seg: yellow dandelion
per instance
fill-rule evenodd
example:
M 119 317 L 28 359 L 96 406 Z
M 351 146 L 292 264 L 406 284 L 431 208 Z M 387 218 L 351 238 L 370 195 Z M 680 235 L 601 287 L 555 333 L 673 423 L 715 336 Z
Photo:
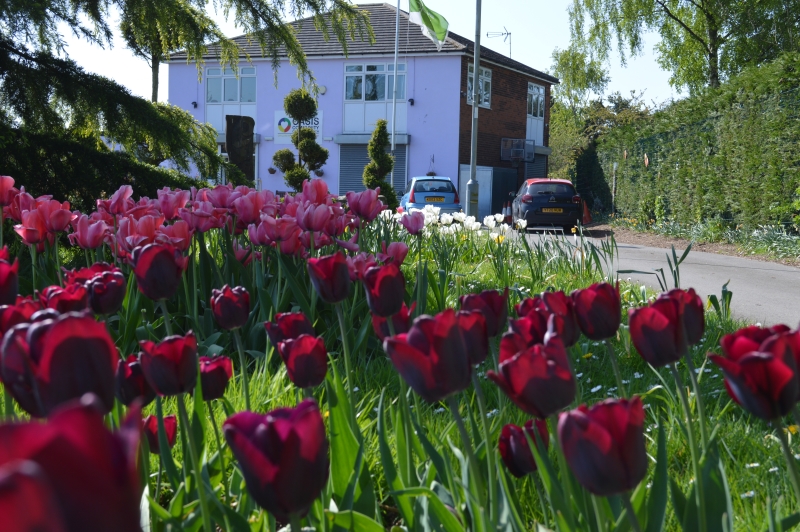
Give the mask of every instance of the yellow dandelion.
M 498 234 L 494 236 L 493 239 L 497 244 L 499 244 L 503 242 L 505 238 L 505 236 L 500 234 Z
M 592 357 L 593 355 L 594 354 L 590 352 L 584 355 L 583 356 L 584 359 L 588 359 Z
M 800 429 L 800 427 L 797 425 L 789 425 L 786 430 L 792 434 L 797 434 Z

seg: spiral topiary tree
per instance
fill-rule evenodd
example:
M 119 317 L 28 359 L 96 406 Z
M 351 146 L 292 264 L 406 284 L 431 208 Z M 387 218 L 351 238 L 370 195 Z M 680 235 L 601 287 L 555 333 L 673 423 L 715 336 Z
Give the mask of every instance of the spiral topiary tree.
M 375 129 L 368 145 L 368 154 L 371 160 L 364 169 L 363 178 L 364 185 L 371 190 L 380 187 L 381 194 L 386 198 L 386 202 L 391 209 L 397 208 L 399 204 L 396 194 L 391 184 L 384 179 L 392 172 L 394 165 L 394 157 L 386 151 L 390 144 L 386 120 L 381 119 L 377 121 Z
M 311 172 L 318 170 L 325 164 L 329 156 L 328 150 L 319 145 L 316 141 L 316 133 L 312 128 L 298 127 L 292 134 L 291 140 L 297 151 L 297 156 L 289 149 L 277 150 L 273 156 L 273 165 L 283 173 L 286 184 L 294 190 L 299 192 L 302 188 L 303 181 L 310 178 Z M 284 98 L 284 109 L 288 116 L 300 124 L 310 120 L 317 114 L 317 103 L 307 90 L 302 88 L 293 90 Z

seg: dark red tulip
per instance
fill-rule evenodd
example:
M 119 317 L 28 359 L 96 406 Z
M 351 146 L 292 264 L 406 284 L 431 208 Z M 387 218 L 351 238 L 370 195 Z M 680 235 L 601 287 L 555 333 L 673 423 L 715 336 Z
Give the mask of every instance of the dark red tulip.
M 197 376 L 197 341 L 194 333 L 190 331 L 186 336 L 175 335 L 167 337 L 160 344 L 148 340 L 139 342 L 142 349 L 140 356 L 141 367 L 147 381 L 157 394 L 161 396 L 173 396 L 192 391 L 196 384 Z
M 90 281 L 95 277 L 105 272 L 121 271 L 119 269 L 104 262 L 97 262 L 88 267 L 84 267 L 79 269 L 68 270 L 64 269 L 64 280 L 66 284 L 77 283 L 85 284 Z
M 116 313 L 122 306 L 126 293 L 126 280 L 124 275 L 119 270 L 103 272 L 90 280 L 87 285 L 89 293 L 89 301 L 93 311 L 97 314 L 106 315 Z
M 680 309 L 685 331 L 685 337 L 688 345 L 694 345 L 698 343 L 702 337 L 705 329 L 704 308 L 702 300 L 696 293 L 694 289 L 690 287 L 687 291 L 677 288 L 659 296 L 662 298 L 668 298 L 673 299 L 681 303 Z
M 33 314 L 42 309 L 41 302 L 30 297 L 24 297 L 18 296 L 15 303 L 7 305 L 0 306 L 0 337 L 13 327 L 13 326 L 30 321 Z
M 548 313 L 538 311 L 534 311 L 521 318 L 515 320 L 513 319 L 509 320 L 509 331 L 518 334 L 528 347 L 537 344 L 543 343 L 548 330 Z M 555 317 L 553 321 L 555 328 Z
M 637 395 L 630 399 L 605 400 L 589 408 L 583 405 L 574 410 L 560 414 L 558 426 L 559 440 L 569 467 L 579 482 L 591 493 L 601 496 L 609 496 L 633 490 L 645 476 L 647 469 L 647 458 L 643 431 L 644 411 L 641 400 Z
M 200 371 L 200 381 L 203 399 L 207 401 L 218 399 L 223 397 L 227 385 L 233 375 L 233 371 L 231 359 L 225 356 L 218 356 L 214 357 L 199 357 Z
M 487 328 L 487 333 L 491 339 L 505 330 L 508 318 L 507 311 L 508 289 L 507 287 L 502 294 L 495 290 L 488 290 L 484 291 L 479 294 L 472 294 L 461 296 L 460 301 L 461 309 L 471 311 L 476 310 L 482 312 L 486 320 Z
M 288 339 L 279 343 L 277 349 L 286 366 L 288 375 L 291 381 L 300 388 L 308 388 L 317 386 L 323 382 L 327 371 L 327 351 L 322 338 L 306 334 L 303 334 L 294 339 Z
M 545 312 L 546 308 L 540 296 L 535 296 L 533 297 L 524 299 L 514 307 L 516 313 L 519 318 L 523 318 L 532 312 L 537 310 Z
M 315 401 L 307 398 L 295 408 L 279 408 L 264 415 L 245 411 L 233 415 L 224 422 L 223 429 L 227 441 L 240 466 L 248 491 L 256 502 L 282 522 L 288 522 L 291 516 L 304 517 L 327 483 L 329 473 L 328 442 L 322 417 Z
M 155 392 L 144 377 L 138 355 L 130 355 L 124 360 L 119 360 L 117 366 L 115 380 L 116 384 L 115 389 L 115 394 L 118 400 L 126 406 L 130 407 L 133 402 L 138 399 L 141 407 L 146 406 L 155 399 Z
M 35 462 L 24 460 L 0 465 L 0 519 L 2 519 L 4 532 L 28 532 L 32 531 L 63 532 L 68 531 L 62 517 L 54 494 L 42 469 Z
M 215 319 L 218 325 L 224 329 L 229 330 L 240 328 L 246 324 L 248 320 L 250 311 L 250 300 L 248 292 L 244 287 L 240 286 L 233 288 L 226 284 L 221 290 L 213 289 L 210 305 Z
M 547 313 L 556 316 L 555 324 L 557 332 L 564 343 L 565 347 L 570 347 L 576 344 L 580 336 L 580 330 L 574 308 L 573 300 L 561 290 L 557 292 L 544 292 L 541 297 L 542 303 Z
M 763 336 L 762 330 L 755 328 L 748 328 L 726 336 L 721 341 L 726 357 L 712 354 L 708 358 L 722 369 L 725 376 L 725 384 L 728 394 L 747 411 L 761 419 L 772 420 L 785 416 L 797 403 L 800 390 L 796 374 L 797 370 L 792 347 L 789 340 L 785 334 L 774 334 L 763 340 L 757 347 L 753 348 L 755 338 Z
M 411 317 L 416 306 L 416 302 L 414 302 L 409 309 L 404 302 L 400 310 L 390 318 L 386 318 L 372 314 L 372 321 L 373 329 L 380 340 L 382 341 L 391 335 L 388 324 L 388 319 L 391 319 L 394 326 L 395 334 L 407 333 L 410 328 L 412 323 Z
M 160 453 L 158 434 L 158 417 L 151 415 L 145 418 L 142 423 L 143 431 L 148 443 L 150 452 L 156 455 Z M 175 445 L 177 436 L 177 417 L 174 415 L 168 415 L 163 418 L 165 433 L 168 445 L 170 449 Z
M 114 372 L 119 357 L 114 343 L 103 324 L 84 314 L 68 313 L 54 318 L 36 322 L 30 325 L 18 325 L 4 337 L 3 348 L 2 372 L 4 382 L 9 383 L 9 391 L 32 416 L 47 415 L 60 405 L 89 393 L 96 394 L 105 414 L 110 411 L 114 403 Z
M 136 464 L 141 432 L 141 410 L 135 407 L 123 422 L 118 432 L 111 433 L 105 426 L 102 415 L 87 396 L 82 402 L 72 402 L 54 412 L 46 423 L 35 421 L 3 424 L 0 429 L 0 472 L 27 463 L 35 465 L 32 469 L 43 484 L 49 487 L 54 514 L 50 516 L 64 524 L 63 531 L 72 532 L 96 530 L 126 532 L 140 532 L 140 510 L 141 492 Z M 20 497 L 19 508 L 25 519 L 46 519 L 31 513 L 51 502 L 39 498 L 43 490 L 21 490 L 14 493 L 14 497 Z M 60 530 L 57 528 L 31 528 L 26 530 Z M 11 528 L 4 513 L 4 530 Z M 0 492 L 0 499 L 7 495 Z
M 563 344 L 555 335 L 544 344 L 537 344 L 506 358 L 507 354 L 501 353 L 498 371 L 487 371 L 487 376 L 498 385 L 505 394 L 520 408 L 525 412 L 540 418 L 545 418 L 568 406 L 574 400 L 576 388 L 575 381 L 569 366 L 568 356 Z
M 170 244 L 149 244 L 143 247 L 139 247 L 133 250 L 132 261 L 139 290 L 147 297 L 153 300 L 159 300 L 170 299 L 176 292 L 180 284 L 181 277 L 188 265 L 188 257 L 184 257 L 181 252 Z
M 329 303 L 336 303 L 345 299 L 349 294 L 351 282 L 349 271 L 345 257 L 340 251 L 333 254 L 318 258 L 309 258 L 307 261 L 307 267 L 310 278 L 313 285 L 322 300 Z
M 654 367 L 659 367 L 676 362 L 688 353 L 688 345 L 686 341 L 681 311 L 682 303 L 674 298 L 659 298 L 648 306 L 629 310 L 629 324 L 632 343 L 644 360 Z
M 366 291 L 367 302 L 370 309 L 373 314 L 386 318 L 399 312 L 402 306 L 405 293 L 405 280 L 402 272 L 396 263 L 391 262 L 381 266 L 374 266 L 365 271 L 363 280 Z
M 19 264 L 16 258 L 11 264 L 6 260 L 0 260 L 0 305 L 11 305 L 15 303 L 19 293 L 18 272 Z
M 530 420 L 522 427 L 512 424 L 505 425 L 502 429 L 498 444 L 498 450 L 505 465 L 511 474 L 518 478 L 534 472 L 538 469 L 528 440 L 528 436 L 533 445 L 537 445 L 535 430 L 539 432 L 539 437 L 546 449 L 549 445 L 549 434 L 545 420 Z
M 75 312 L 79 312 L 89 308 L 89 293 L 85 286 L 81 283 L 72 283 L 63 287 L 55 285 L 45 288 L 41 293 L 40 298 L 47 307 L 55 310 L 60 313 Z
M 434 316 L 422 315 L 415 320 L 408 333 L 401 334 L 384 339 L 384 349 L 397 370 L 413 390 L 428 402 L 437 402 L 468 387 L 471 379 L 471 367 L 454 309 L 448 309 Z
M 784 325 L 778 325 L 768 328 L 764 328 L 756 326 L 750 326 L 742 328 L 731 334 L 723 336 L 720 343 L 724 355 L 728 358 L 738 359 L 750 352 L 759 351 L 759 347 L 770 337 L 776 334 L 781 334 L 790 330 Z
M 615 286 L 604 282 L 594 284 L 587 288 L 573 291 L 571 295 L 578 324 L 585 337 L 596 341 L 608 339 L 615 335 L 621 323 L 621 302 L 618 284 Z
M 280 313 L 276 315 L 274 322 L 265 322 L 264 325 L 268 336 L 272 344 L 276 349 L 280 342 L 290 339 L 294 339 L 303 334 L 314 336 L 315 332 L 311 323 L 305 315 L 301 312 L 293 313 Z
M 489 350 L 489 338 L 487 332 L 486 321 L 484 315 L 479 311 L 465 311 L 463 310 L 456 313 L 457 322 L 463 338 L 470 364 L 475 365 L 482 363 L 487 358 Z

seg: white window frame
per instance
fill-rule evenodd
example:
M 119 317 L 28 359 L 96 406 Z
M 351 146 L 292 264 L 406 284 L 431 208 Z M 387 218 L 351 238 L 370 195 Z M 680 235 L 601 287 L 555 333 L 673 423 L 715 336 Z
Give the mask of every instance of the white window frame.
M 492 70 L 484 67 L 480 67 L 479 84 L 479 94 L 481 97 L 481 101 L 479 101 L 479 107 L 490 109 L 491 105 Z M 469 105 L 473 105 L 474 63 L 470 63 L 468 66 L 467 81 L 467 102 Z
M 343 81 L 344 85 L 343 96 L 345 103 L 354 103 L 358 102 L 373 103 L 384 103 L 392 101 L 394 66 L 393 62 L 386 63 L 378 62 L 364 62 L 362 63 L 345 63 Z M 366 76 L 371 74 L 384 75 L 386 79 L 385 96 L 384 100 L 366 100 Z M 398 93 L 404 96 L 401 98 L 397 98 L 398 103 L 407 101 L 407 79 L 408 71 L 405 63 L 397 63 L 399 75 L 398 82 Z M 361 99 L 347 99 L 347 77 L 361 77 Z M 361 71 L 347 71 L 348 67 L 361 67 Z M 383 70 L 368 70 L 368 67 L 381 67 Z
M 228 67 L 206 67 L 205 101 L 206 105 L 244 104 L 253 104 L 257 103 L 258 93 L 256 76 L 257 72 L 256 67 L 250 65 L 238 68 L 238 76 L 234 74 L 233 70 Z M 242 79 L 254 79 L 256 84 L 253 101 L 241 101 L 242 85 Z M 221 100 L 217 102 L 208 101 L 209 79 L 220 79 L 220 90 Z M 225 79 L 237 79 L 237 99 L 225 101 Z
M 527 106 L 526 108 L 528 116 L 535 118 L 544 119 L 546 103 L 546 91 L 544 86 L 529 82 L 528 84 L 527 99 Z M 537 107 L 537 109 L 532 109 L 533 105 Z

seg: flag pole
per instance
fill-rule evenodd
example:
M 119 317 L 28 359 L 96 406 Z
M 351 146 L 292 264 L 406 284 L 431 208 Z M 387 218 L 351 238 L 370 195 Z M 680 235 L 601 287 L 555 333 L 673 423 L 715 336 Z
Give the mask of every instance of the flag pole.
M 474 216 L 477 220 L 478 216 L 478 194 L 479 186 L 476 178 L 477 166 L 477 146 L 479 99 L 481 94 L 480 85 L 480 48 L 481 26 L 481 0 L 476 0 L 475 48 L 474 53 L 472 121 L 471 142 L 470 178 L 467 184 L 467 199 L 466 212 L 468 216 Z
M 391 151 L 393 159 L 395 158 L 396 138 L 396 127 L 397 105 L 396 97 L 398 81 L 398 70 L 399 34 L 399 24 L 400 0 L 397 0 L 396 17 L 395 45 L 394 52 L 393 82 L 392 97 L 392 117 L 391 140 Z M 394 173 L 395 167 L 393 164 L 391 175 L 391 183 L 394 187 Z

